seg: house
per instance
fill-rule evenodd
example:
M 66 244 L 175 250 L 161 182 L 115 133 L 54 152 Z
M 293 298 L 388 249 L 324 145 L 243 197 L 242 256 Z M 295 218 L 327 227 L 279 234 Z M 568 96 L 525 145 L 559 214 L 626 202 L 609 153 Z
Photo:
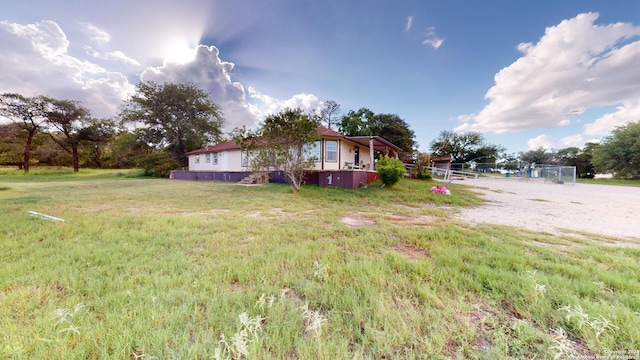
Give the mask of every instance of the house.
M 305 182 L 322 186 L 330 186 L 356 188 L 363 184 L 369 183 L 377 179 L 374 156 L 376 152 L 387 152 L 396 155 L 401 149 L 383 138 L 378 136 L 360 136 L 350 137 L 324 127 L 319 126 L 317 130 L 320 139 L 313 144 L 309 144 L 307 152 L 317 159 L 313 172 L 308 173 Z M 171 177 L 175 179 L 194 180 L 239 181 L 251 174 L 249 153 L 241 150 L 240 146 L 232 140 L 215 145 L 188 152 L 189 166 L 189 171 L 172 171 Z M 272 181 L 279 182 L 285 182 L 283 175 L 275 173 L 271 177 Z

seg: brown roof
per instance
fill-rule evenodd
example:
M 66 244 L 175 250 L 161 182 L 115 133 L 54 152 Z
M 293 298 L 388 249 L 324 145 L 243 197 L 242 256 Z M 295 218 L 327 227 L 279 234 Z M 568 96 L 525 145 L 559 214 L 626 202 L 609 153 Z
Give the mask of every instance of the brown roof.
M 317 130 L 318 134 L 322 136 L 323 137 L 328 137 L 345 138 L 345 135 L 322 126 L 318 126 Z
M 234 140 L 230 140 L 214 145 L 210 146 L 200 149 L 192 151 L 187 153 L 187 155 L 218 152 L 229 150 L 240 149 L 240 145 L 238 145 Z

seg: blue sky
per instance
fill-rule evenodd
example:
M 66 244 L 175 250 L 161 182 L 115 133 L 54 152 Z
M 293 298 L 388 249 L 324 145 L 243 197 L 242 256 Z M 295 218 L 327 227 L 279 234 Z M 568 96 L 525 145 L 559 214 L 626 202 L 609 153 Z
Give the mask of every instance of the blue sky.
M 296 105 L 312 111 L 328 99 L 339 103 L 343 113 L 365 107 L 377 113 L 396 113 L 412 127 L 421 151 L 428 151 L 430 142 L 443 130 L 480 131 L 489 143 L 502 145 L 514 153 L 540 147 L 558 149 L 600 139 L 617 126 L 640 120 L 640 2 L 628 0 L 594 1 L 583 0 L 527 1 L 364 1 L 252 0 L 240 1 L 182 0 L 93 1 L 3 0 L 0 9 L 0 91 L 78 100 L 98 117 L 113 117 L 140 80 L 194 83 L 208 90 L 224 111 L 227 131 L 240 125 L 255 126 L 268 113 Z

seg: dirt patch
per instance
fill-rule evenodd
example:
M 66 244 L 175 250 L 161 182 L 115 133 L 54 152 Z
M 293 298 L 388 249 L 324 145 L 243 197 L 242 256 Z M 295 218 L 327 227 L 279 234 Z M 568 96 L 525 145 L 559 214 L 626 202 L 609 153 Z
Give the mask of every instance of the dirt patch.
M 272 218 L 285 216 L 285 212 L 280 208 L 273 208 L 266 211 L 258 211 L 260 210 L 248 212 L 244 215 L 245 217 L 258 218 Z
M 343 217 L 340 221 L 348 227 L 355 228 L 370 226 L 375 224 L 375 221 L 367 217 L 361 213 L 357 213 L 347 216 Z
M 430 254 L 428 250 L 418 248 L 412 245 L 400 244 L 402 245 L 396 245 L 391 247 L 391 249 L 407 257 L 408 259 L 413 261 L 418 259 L 429 258 Z
M 399 223 L 409 224 L 424 225 L 430 225 L 434 221 L 435 217 L 431 216 L 424 215 L 418 216 L 403 215 L 385 214 L 385 218 L 394 222 Z

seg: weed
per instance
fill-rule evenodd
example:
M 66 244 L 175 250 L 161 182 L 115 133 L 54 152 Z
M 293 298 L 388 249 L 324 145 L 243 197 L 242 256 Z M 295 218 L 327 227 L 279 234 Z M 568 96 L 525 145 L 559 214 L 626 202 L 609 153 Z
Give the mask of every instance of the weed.
M 225 359 L 237 359 L 247 357 L 250 352 L 249 345 L 256 340 L 261 329 L 262 322 L 267 320 L 258 314 L 255 318 L 251 318 L 245 311 L 239 315 L 240 329 L 231 338 L 227 338 L 224 334 L 220 335 L 219 345 L 214 351 L 214 359 L 218 360 Z
M 306 304 L 300 308 L 303 312 L 302 315 L 306 325 L 305 332 L 313 334 L 319 337 L 322 331 L 322 327 L 327 324 L 327 320 L 320 312 L 308 309 L 308 303 L 304 303 Z
M 552 330 L 555 345 L 551 346 L 551 350 L 555 351 L 554 359 L 558 359 L 573 358 L 577 356 L 577 352 L 575 350 L 573 344 L 569 339 L 566 333 L 563 328 L 559 327 Z
M 321 263 L 317 261 L 315 261 L 313 267 L 313 272 L 314 270 L 313 276 L 320 281 L 323 282 L 327 279 L 328 275 L 328 272 L 330 268 L 328 265 L 324 265 Z

